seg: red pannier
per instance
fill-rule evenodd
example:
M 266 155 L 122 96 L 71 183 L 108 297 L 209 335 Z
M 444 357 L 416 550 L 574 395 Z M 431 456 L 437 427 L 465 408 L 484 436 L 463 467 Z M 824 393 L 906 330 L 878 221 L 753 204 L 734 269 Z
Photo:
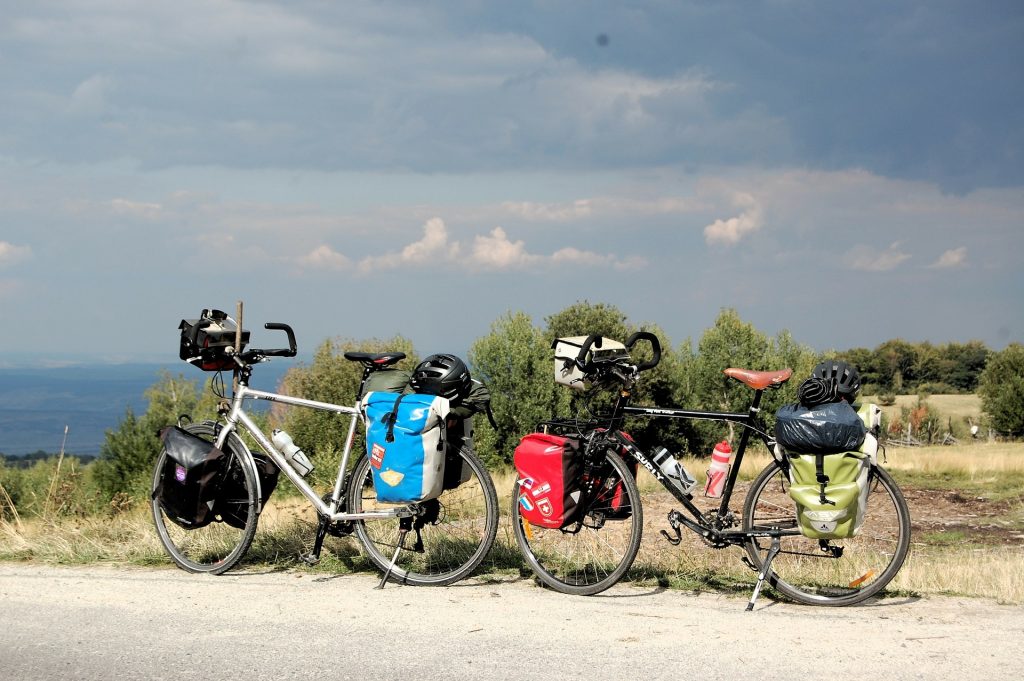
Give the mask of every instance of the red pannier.
M 561 528 L 575 521 L 581 491 L 578 486 L 580 479 L 580 460 L 578 454 L 579 442 L 575 439 L 543 433 L 532 433 L 522 438 L 514 453 L 514 463 L 519 479 L 519 491 L 518 508 L 523 519 L 534 525 L 551 528 Z

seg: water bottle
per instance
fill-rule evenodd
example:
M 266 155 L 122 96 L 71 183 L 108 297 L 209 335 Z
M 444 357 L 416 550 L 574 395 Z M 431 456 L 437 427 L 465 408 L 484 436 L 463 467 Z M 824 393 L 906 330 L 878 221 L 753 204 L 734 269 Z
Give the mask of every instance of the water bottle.
M 684 495 L 689 495 L 696 485 L 696 480 L 665 447 L 658 447 L 652 457 L 653 461 L 666 476 L 670 484 Z
M 707 472 L 707 481 L 705 491 L 705 496 L 712 498 L 717 498 L 721 496 L 723 491 L 730 466 L 731 456 L 732 452 L 728 442 L 723 440 L 715 446 L 712 456 L 712 461 Z
M 293 441 L 290 435 L 283 430 L 275 429 L 272 434 L 272 443 L 283 453 L 285 457 L 292 465 L 299 474 L 305 477 L 312 471 L 314 467 L 302 450 Z

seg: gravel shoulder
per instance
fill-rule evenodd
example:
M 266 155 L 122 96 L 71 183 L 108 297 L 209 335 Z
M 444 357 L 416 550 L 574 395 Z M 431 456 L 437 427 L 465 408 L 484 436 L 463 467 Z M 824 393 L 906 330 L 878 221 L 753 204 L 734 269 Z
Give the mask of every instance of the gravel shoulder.
M 526 579 L 496 583 L 471 580 L 443 589 L 390 585 L 378 591 L 373 575 L 314 576 L 293 572 L 234 572 L 218 577 L 192 575 L 170 569 L 70 568 L 0 563 L 0 656 L 9 679 L 181 678 L 193 674 L 204 678 L 291 679 L 329 672 L 336 678 L 511 679 L 679 678 L 726 679 L 744 678 L 781 679 L 812 675 L 916 679 L 1020 675 L 1024 670 L 1024 608 L 962 598 L 897 598 L 841 609 L 798 606 L 762 597 L 755 612 L 746 613 L 744 599 L 620 585 L 597 597 L 572 597 L 545 590 Z

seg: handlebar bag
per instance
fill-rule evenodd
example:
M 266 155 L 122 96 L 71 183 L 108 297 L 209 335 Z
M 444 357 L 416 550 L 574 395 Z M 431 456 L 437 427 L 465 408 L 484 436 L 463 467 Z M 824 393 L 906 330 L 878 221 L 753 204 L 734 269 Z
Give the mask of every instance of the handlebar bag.
M 836 539 L 856 536 L 862 526 L 867 504 L 871 458 L 869 452 L 851 451 L 837 454 L 797 454 L 787 451 L 790 478 L 789 495 L 796 503 L 799 528 L 804 536 L 815 539 Z
M 234 347 L 237 328 L 236 322 L 220 310 L 208 310 L 204 309 L 199 319 L 184 319 L 179 323 L 180 337 L 179 358 L 205 371 L 217 371 L 232 370 L 236 366 L 231 358 L 224 353 L 227 348 Z M 249 331 L 242 329 L 241 344 L 243 348 L 249 341 Z
M 370 392 L 360 401 L 365 420 L 367 453 L 378 501 L 388 503 L 410 503 L 436 498 L 443 490 L 446 441 L 446 420 L 450 407 L 447 398 L 433 395 Z
M 523 437 L 514 452 L 513 460 L 518 476 L 519 488 L 518 509 L 523 519 L 533 525 L 551 528 L 560 528 L 575 522 L 581 491 L 578 486 L 580 479 L 580 459 L 578 455 L 579 440 L 556 435 L 541 433 L 532 433 Z
M 159 480 L 152 494 L 170 519 L 184 529 L 197 529 L 215 521 L 214 505 L 229 457 L 212 443 L 177 426 L 169 426 L 158 432 L 166 455 Z

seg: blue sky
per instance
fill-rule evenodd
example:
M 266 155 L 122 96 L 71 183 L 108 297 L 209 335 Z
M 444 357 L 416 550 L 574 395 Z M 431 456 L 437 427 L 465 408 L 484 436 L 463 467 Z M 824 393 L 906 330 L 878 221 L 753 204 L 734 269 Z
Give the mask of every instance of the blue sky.
M 726 306 L 767 334 L 789 329 L 797 340 L 820 350 L 874 345 L 894 337 L 938 343 L 979 339 L 997 349 L 1024 338 L 1024 7 L 1018 2 L 523 2 L 368 2 L 183 0 L 171 3 L 89 0 L 27 3 L 0 1 L 0 355 L 175 358 L 178 321 L 208 306 L 232 310 L 241 298 L 257 345 L 273 343 L 262 321 L 288 321 L 306 352 L 328 337 L 409 337 L 420 352 L 463 351 L 507 311 L 525 311 L 537 322 L 580 299 L 617 305 L 633 322 L 656 322 L 675 344 L 700 336 Z

